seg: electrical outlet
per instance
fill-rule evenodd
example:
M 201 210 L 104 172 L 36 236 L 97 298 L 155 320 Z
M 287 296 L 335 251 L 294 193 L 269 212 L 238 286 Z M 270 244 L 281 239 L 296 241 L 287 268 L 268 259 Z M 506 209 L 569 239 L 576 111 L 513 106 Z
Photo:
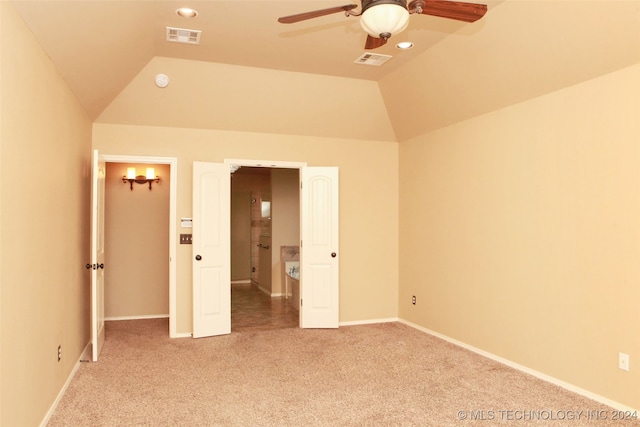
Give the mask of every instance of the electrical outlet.
M 417 300 L 415 295 L 413 296 L 412 297 L 412 304 L 415 305 L 416 305 Z
M 60 362 L 62 357 L 62 348 L 60 344 L 58 347 L 57 354 L 57 358 L 58 362 Z
M 619 354 L 619 368 L 625 371 L 629 371 L 629 355 L 621 352 Z

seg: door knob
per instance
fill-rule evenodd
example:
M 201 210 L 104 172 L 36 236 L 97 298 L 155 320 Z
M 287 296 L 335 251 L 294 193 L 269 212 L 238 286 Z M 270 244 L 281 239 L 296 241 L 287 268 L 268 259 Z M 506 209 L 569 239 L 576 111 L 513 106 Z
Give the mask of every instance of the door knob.
M 332 258 L 334 258 L 338 255 L 334 252 L 332 252 L 331 255 Z
M 91 269 L 92 265 L 90 264 L 86 264 L 86 269 Z
M 199 261 L 202 259 L 201 255 L 196 255 L 195 258 L 198 262 Z

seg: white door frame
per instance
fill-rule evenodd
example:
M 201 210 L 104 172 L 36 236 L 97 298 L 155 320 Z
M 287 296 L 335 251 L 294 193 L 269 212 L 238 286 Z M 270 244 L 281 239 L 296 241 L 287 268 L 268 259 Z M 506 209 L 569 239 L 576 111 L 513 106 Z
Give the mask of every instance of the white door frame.
M 292 169 L 299 169 L 307 166 L 307 162 L 293 162 L 283 161 L 261 160 L 235 159 L 225 159 L 223 163 L 231 165 L 249 167 L 281 168 Z
M 172 339 L 177 337 L 176 315 L 177 305 L 176 299 L 177 292 L 176 288 L 177 284 L 176 266 L 177 260 L 176 254 L 177 250 L 176 246 L 177 216 L 177 191 L 178 161 L 176 157 L 135 156 L 131 155 L 112 155 L 100 153 L 99 160 L 108 163 L 126 163 L 149 164 L 168 164 L 170 168 L 169 187 L 170 187 L 169 226 L 169 331 L 169 335 Z
M 99 150 L 93 150 L 92 155 L 91 182 L 91 238 L 90 263 L 86 266 L 91 269 L 91 361 L 97 362 L 105 340 L 104 295 L 104 272 L 103 268 L 104 258 L 104 237 L 105 189 L 106 163 L 99 160 Z

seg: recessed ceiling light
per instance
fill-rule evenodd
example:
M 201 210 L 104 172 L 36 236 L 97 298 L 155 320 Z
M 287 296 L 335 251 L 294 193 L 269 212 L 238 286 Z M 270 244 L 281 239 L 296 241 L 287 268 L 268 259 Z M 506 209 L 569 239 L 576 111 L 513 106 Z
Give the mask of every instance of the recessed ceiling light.
M 407 42 L 401 42 L 396 44 L 396 48 L 403 50 L 406 50 L 411 48 L 415 45 L 411 42 L 405 41 Z
M 185 18 L 192 18 L 197 16 L 198 12 L 194 9 L 183 7 L 185 8 L 180 8 L 176 10 L 177 15 L 178 15 Z

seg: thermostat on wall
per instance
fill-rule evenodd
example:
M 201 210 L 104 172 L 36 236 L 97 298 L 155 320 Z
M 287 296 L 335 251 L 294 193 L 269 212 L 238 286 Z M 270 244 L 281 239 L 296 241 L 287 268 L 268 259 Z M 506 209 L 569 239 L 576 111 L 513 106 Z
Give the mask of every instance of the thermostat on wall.
M 192 218 L 181 218 L 181 227 L 186 228 L 192 228 L 193 226 L 193 222 Z

